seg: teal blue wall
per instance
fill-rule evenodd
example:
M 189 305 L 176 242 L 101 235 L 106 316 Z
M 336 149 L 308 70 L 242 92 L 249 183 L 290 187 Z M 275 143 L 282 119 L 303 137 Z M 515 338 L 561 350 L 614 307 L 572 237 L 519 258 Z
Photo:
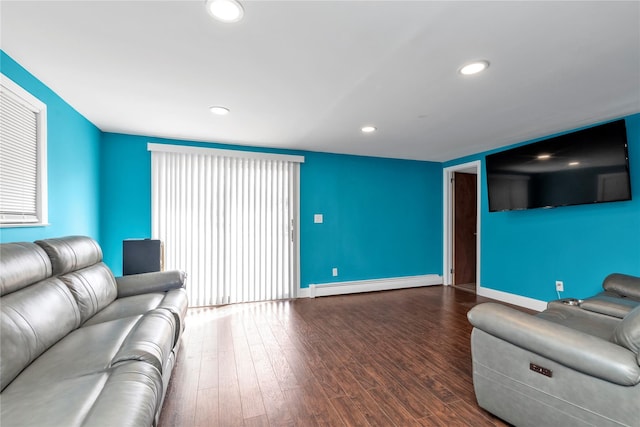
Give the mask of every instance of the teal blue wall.
M 313 153 L 306 153 L 301 176 L 302 197 L 301 204 L 301 257 L 303 286 L 310 284 L 427 274 L 442 274 L 442 165 L 437 163 Z M 314 225 L 312 216 L 317 213 L 323 214 L 324 223 Z M 332 267 L 338 267 L 339 277 L 331 277 Z
M 507 212 L 488 212 L 484 159 L 486 155 L 500 150 L 482 153 L 445 163 L 444 168 L 474 160 L 482 160 L 481 262 L 481 283 L 484 287 L 546 301 L 556 298 L 554 280 L 564 280 L 565 296 L 582 298 L 600 291 L 603 278 L 612 271 L 640 276 L 640 113 L 626 118 L 629 148 L 632 196 L 632 201 Z M 532 140 L 517 145 L 536 142 Z
M 23 241 L 31 241 L 43 238 L 76 234 L 89 235 L 99 240 L 99 164 L 100 130 L 81 115 L 45 85 L 23 68 L 4 52 L 0 50 L 0 71 L 27 91 L 47 105 L 48 129 L 47 139 L 48 159 L 48 186 L 49 226 L 4 228 L 0 228 L 0 242 Z
M 301 287 L 316 283 L 429 274 L 441 274 L 442 246 L 441 164 L 433 163 L 316 153 L 269 150 L 266 151 L 305 155 L 305 163 L 301 165 Z M 146 148 L 148 142 L 178 144 L 233 149 L 259 150 L 255 148 L 210 144 L 117 134 L 104 133 L 101 150 L 102 168 L 101 202 L 104 207 L 101 219 L 102 245 L 106 261 L 117 275 L 122 270 L 122 240 L 128 238 L 145 238 L 151 236 L 151 210 L 150 154 Z M 322 213 L 326 221 L 322 224 L 313 224 L 314 213 Z M 332 266 L 339 268 L 339 277 L 331 277 Z

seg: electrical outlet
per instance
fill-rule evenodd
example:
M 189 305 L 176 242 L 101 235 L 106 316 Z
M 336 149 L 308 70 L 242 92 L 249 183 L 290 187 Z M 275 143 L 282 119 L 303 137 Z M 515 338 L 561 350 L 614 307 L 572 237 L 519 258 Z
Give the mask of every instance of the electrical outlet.
M 332 270 L 332 274 L 334 277 L 338 276 L 338 268 L 333 268 Z
M 564 290 L 564 288 L 563 281 L 558 281 L 558 279 L 555 283 L 556 289 L 556 291 L 561 292 L 565 291 Z

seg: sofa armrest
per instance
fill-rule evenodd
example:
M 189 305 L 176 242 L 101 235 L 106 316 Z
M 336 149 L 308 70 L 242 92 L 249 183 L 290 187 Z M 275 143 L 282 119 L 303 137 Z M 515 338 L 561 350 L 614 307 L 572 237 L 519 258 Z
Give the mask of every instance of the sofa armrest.
M 172 289 L 176 289 L 184 287 L 186 278 L 186 274 L 181 271 L 176 270 L 172 271 L 144 273 L 117 277 L 116 280 L 118 291 L 118 298 L 154 292 L 164 292 Z
M 517 346 L 542 356 L 582 373 L 624 386 L 631 386 L 640 383 L 640 368 L 635 354 L 627 349 L 602 339 L 516 310 L 496 303 L 485 303 L 474 307 L 468 314 L 468 318 L 472 325 L 485 332 Z

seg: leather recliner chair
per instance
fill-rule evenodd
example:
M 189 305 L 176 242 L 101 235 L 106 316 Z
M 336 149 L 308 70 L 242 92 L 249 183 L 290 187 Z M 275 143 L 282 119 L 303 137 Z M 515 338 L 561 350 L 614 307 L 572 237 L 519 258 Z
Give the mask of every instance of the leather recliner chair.
M 640 426 L 640 278 L 621 274 L 613 274 L 604 279 L 604 292 L 576 304 L 567 304 L 566 300 L 552 301 L 542 313 L 531 315 L 497 303 L 482 303 L 468 312 L 468 319 L 474 327 L 471 337 L 474 386 L 478 405 L 515 426 Z

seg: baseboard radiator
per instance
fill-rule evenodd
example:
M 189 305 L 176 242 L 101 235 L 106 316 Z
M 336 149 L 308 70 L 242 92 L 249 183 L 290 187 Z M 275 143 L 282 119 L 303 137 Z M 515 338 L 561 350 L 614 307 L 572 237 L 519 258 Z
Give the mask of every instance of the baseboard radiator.
M 310 284 L 308 297 L 312 298 L 324 296 L 358 293 L 399 289 L 437 285 L 440 285 L 444 282 L 442 276 L 435 274 L 412 276 L 366 280 L 318 284 Z

